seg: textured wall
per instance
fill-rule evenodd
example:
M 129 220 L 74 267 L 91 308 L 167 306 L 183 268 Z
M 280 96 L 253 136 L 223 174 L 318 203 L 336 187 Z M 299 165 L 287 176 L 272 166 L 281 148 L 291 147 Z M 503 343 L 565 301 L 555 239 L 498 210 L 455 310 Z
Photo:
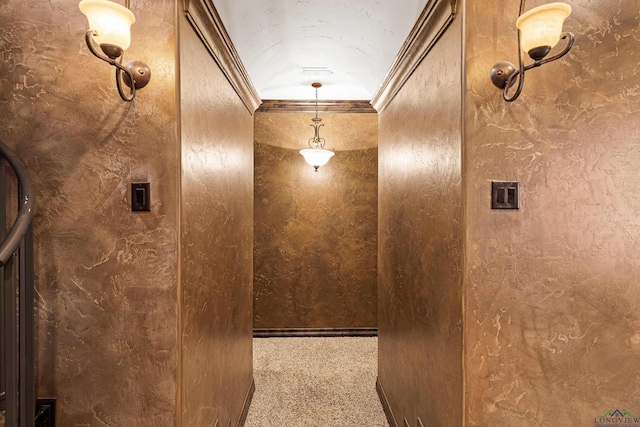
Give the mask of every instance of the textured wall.
M 314 134 L 310 124 L 314 113 L 257 112 L 255 123 L 255 220 L 254 269 L 254 328 L 330 328 L 373 327 L 377 325 L 376 259 L 377 239 L 377 114 L 325 113 L 320 115 L 326 125 L 321 130 L 321 136 L 327 139 L 327 148 L 336 149 L 336 155 L 316 173 L 304 160 L 298 152 Z
M 640 155 L 638 150 L 640 111 L 638 56 L 640 52 L 640 17 L 637 0 L 596 1 L 572 0 L 573 13 L 564 27 L 577 35 L 575 47 L 566 58 L 527 73 L 527 82 L 520 98 L 512 104 L 505 103 L 487 77 L 492 65 L 499 60 L 517 60 L 514 25 L 518 4 L 506 7 L 490 0 L 467 2 L 466 69 L 466 133 L 467 258 L 465 300 L 467 426 L 585 426 L 611 408 L 625 409 L 635 416 L 640 413 L 638 378 L 640 374 L 640 263 Z M 521 182 L 522 199 L 520 211 L 490 211 L 490 180 L 516 180 Z
M 387 108 L 379 116 L 379 198 L 379 381 L 385 392 L 396 421 L 402 426 L 404 417 L 414 427 L 418 416 L 426 426 L 460 426 L 462 422 L 462 370 L 461 363 L 462 341 L 462 248 L 461 123 L 461 19 L 457 18 Z
M 133 43 L 126 56 L 147 61 L 154 75 L 148 87 L 139 92 L 138 99 L 130 104 L 119 100 L 111 67 L 91 55 L 83 42 L 87 19 L 78 10 L 78 1 L 4 0 L 0 6 L 0 138 L 15 148 L 31 173 L 37 193 L 35 228 L 38 380 L 39 394 L 58 397 L 58 426 L 170 426 L 174 423 L 176 392 L 175 373 L 177 360 L 176 333 L 176 201 L 178 148 L 176 122 L 174 2 L 137 0 L 131 4 L 139 19 L 132 28 Z M 151 182 L 152 209 L 150 213 L 131 213 L 128 184 L 137 179 Z
M 181 248 L 182 306 L 182 426 L 187 427 L 213 426 L 218 419 L 220 426 L 237 425 L 245 399 L 252 383 L 252 267 L 253 225 L 253 117 L 243 104 L 186 19 L 180 17 L 181 119 L 182 147 Z

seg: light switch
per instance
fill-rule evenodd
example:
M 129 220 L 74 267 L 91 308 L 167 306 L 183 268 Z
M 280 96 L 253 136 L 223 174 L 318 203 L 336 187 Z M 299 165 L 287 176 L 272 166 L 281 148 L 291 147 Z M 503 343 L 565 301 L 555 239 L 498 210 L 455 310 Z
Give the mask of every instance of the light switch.
M 135 182 L 131 184 L 131 207 L 132 211 L 137 212 L 146 211 L 150 211 L 150 182 Z
M 492 184 L 491 209 L 519 209 L 519 182 L 494 182 Z
M 146 192 L 144 188 L 137 188 L 135 189 L 136 195 L 135 194 L 136 200 L 136 204 L 139 205 L 145 205 L 146 196 Z

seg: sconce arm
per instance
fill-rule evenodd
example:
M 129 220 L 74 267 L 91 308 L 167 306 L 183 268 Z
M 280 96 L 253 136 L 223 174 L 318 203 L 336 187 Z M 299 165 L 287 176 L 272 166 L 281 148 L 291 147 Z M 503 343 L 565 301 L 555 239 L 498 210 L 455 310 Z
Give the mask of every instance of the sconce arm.
M 123 100 L 127 102 L 131 102 L 135 97 L 136 88 L 135 79 L 133 74 L 130 69 L 124 66 L 119 62 L 115 62 L 114 64 L 116 68 L 116 83 L 119 94 Z M 125 94 L 122 87 L 122 73 L 126 73 L 128 77 L 130 83 L 130 90 L 128 95 Z
M 506 81 L 503 91 L 503 99 L 507 102 L 512 102 L 518 98 L 523 89 L 524 85 L 524 79 L 526 68 L 523 62 L 521 50 L 521 34 L 519 29 L 518 32 L 518 55 L 519 65 L 518 69 L 511 74 Z M 516 78 L 518 78 L 518 86 L 515 93 L 510 97 L 508 96 L 508 92 L 511 87 L 514 83 Z M 522 13 L 524 6 L 524 0 L 521 1 L 520 13 Z
M 117 88 L 120 96 L 125 102 L 130 102 L 134 99 L 136 86 L 135 84 L 131 84 L 129 94 L 125 93 L 122 87 L 122 73 L 126 73 L 130 82 L 136 82 L 133 73 L 126 67 L 121 64 L 123 55 L 121 55 L 117 58 L 111 58 L 103 53 L 100 52 L 100 48 L 93 39 L 95 32 L 94 30 L 88 30 L 85 34 L 86 43 L 90 51 L 93 55 L 115 67 L 115 75 Z
M 85 34 L 85 39 L 87 46 L 92 54 L 98 58 L 110 64 L 111 65 L 115 65 L 115 60 L 111 58 L 100 52 L 99 47 L 93 38 L 97 31 L 89 29 Z
M 561 34 L 560 39 L 565 40 L 563 39 L 568 39 L 566 47 L 560 52 L 552 57 L 546 58 L 537 62 L 539 62 L 538 66 L 557 60 L 566 55 L 570 51 L 574 44 L 575 40 L 575 35 L 571 32 L 565 32 Z M 537 65 L 533 65 L 531 68 Z
M 575 40 L 575 35 L 571 32 L 563 32 L 560 38 L 563 40 L 568 39 L 567 44 L 563 50 L 554 56 L 540 60 L 535 61 L 527 66 L 523 66 L 522 55 L 523 54 L 519 53 L 519 69 L 515 70 L 511 76 L 507 80 L 503 92 L 503 99 L 508 102 L 514 101 L 520 94 L 524 85 L 524 76 L 526 71 L 554 61 L 563 57 L 570 51 L 574 44 Z M 517 91 L 512 96 L 508 96 L 508 89 L 514 84 L 515 80 L 519 75 Z M 520 41 L 518 44 L 518 50 L 520 53 Z M 521 40 L 519 36 L 517 40 Z

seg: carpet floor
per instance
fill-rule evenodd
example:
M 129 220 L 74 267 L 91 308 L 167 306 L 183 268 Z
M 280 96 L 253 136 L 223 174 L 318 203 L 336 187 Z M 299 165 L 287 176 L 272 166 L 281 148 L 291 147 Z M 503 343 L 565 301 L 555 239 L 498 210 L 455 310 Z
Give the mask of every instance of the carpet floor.
M 349 426 L 388 427 L 384 412 L 378 398 L 375 387 L 377 372 L 377 337 L 359 338 L 254 338 L 254 375 L 256 390 L 244 427 L 345 427 Z

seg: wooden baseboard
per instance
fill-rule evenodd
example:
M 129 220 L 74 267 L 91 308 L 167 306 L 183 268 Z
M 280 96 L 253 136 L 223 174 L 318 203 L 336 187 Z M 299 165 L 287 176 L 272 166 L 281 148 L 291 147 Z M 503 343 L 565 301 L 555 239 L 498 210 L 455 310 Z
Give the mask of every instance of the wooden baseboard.
M 372 337 L 377 336 L 378 328 L 261 328 L 252 330 L 254 338 L 285 337 Z
M 237 425 L 239 427 L 243 427 L 246 421 L 253 396 L 255 392 L 255 382 L 252 378 L 251 384 L 244 403 L 240 418 Z
M 396 421 L 385 393 L 382 385 L 379 378 L 376 381 L 376 389 L 381 403 L 388 422 L 391 427 L 399 427 Z

